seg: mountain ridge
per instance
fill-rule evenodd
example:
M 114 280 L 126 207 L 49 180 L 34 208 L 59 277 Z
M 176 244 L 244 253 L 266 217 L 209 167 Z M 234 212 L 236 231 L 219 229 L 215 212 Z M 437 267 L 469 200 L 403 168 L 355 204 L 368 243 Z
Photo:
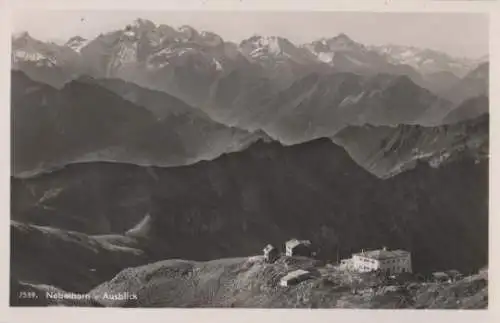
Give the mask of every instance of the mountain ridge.
M 318 258 L 333 257 L 341 240 L 341 256 L 360 249 L 384 245 L 412 250 L 415 270 L 422 271 L 456 268 L 464 272 L 478 268 L 487 262 L 488 188 L 488 155 L 478 160 L 471 156 L 457 158 L 436 168 L 424 163 L 397 175 L 381 180 L 353 161 L 345 150 L 326 139 L 285 147 L 275 142 L 258 143 L 243 151 L 222 156 L 218 159 L 176 168 L 146 168 L 124 164 L 96 163 L 70 165 L 56 172 L 31 179 L 12 179 L 12 220 L 79 231 L 93 235 L 122 234 L 144 219 L 145 214 L 151 214 L 153 223 L 147 226 L 150 238 L 158 239 L 150 245 L 158 257 L 203 260 L 251 254 L 267 243 L 277 244 L 294 236 L 308 238 L 320 247 Z
M 33 77 L 57 86 L 61 84 L 61 77 L 72 78 L 76 71 L 96 77 L 118 77 L 152 89 L 165 91 L 193 105 L 201 105 L 205 102 L 210 88 L 217 79 L 235 69 L 244 70 L 250 68 L 258 70 L 270 80 L 273 87 L 283 89 L 299 78 L 310 72 L 322 72 L 329 69 L 336 71 L 349 71 L 357 73 L 389 73 L 407 75 L 416 83 L 436 93 L 440 93 L 455 84 L 458 80 L 429 72 L 418 65 L 391 57 L 391 48 L 398 53 L 402 50 L 390 46 L 382 47 L 366 46 L 356 42 L 343 33 L 331 38 L 326 37 L 304 44 L 294 44 L 287 39 L 277 36 L 262 36 L 256 35 L 243 40 L 238 44 L 227 42 L 213 32 L 200 31 L 188 26 L 183 26 L 176 29 L 165 25 L 157 25 L 145 19 L 138 19 L 122 28 L 114 30 L 98 36 L 91 40 L 84 40 L 76 36 L 71 38 L 66 45 L 49 45 L 58 50 L 51 50 L 56 58 L 65 48 L 73 53 L 70 71 L 66 72 L 66 65 L 56 61 L 55 65 L 64 74 L 51 76 L 43 71 L 38 72 L 34 66 L 15 65 L 27 72 Z M 420 62 L 434 61 L 431 72 L 445 72 L 457 74 L 461 77 L 483 61 L 458 59 L 436 51 L 411 48 L 413 56 L 424 55 L 415 59 Z M 30 38 L 32 43 L 38 42 L 34 48 L 41 48 L 41 43 L 28 36 L 13 37 L 13 57 L 17 57 L 25 49 L 19 39 Z M 185 65 L 186 60 L 192 60 L 198 67 L 194 69 Z M 193 83 L 189 92 L 184 82 Z M 45 73 L 49 76 L 46 80 L 39 76 Z M 168 74 L 175 74 L 174 79 L 169 79 Z M 461 72 L 457 73 L 456 68 L 462 68 Z M 61 55 L 63 62 L 67 54 Z M 42 54 L 47 50 L 41 49 Z
M 128 160 L 141 164 L 154 164 L 175 165 L 196 162 L 197 160 L 210 159 L 221 153 L 240 149 L 262 135 L 250 133 L 214 122 L 175 98 L 169 101 L 187 113 L 181 114 L 170 114 L 168 118 L 159 120 L 147 109 L 123 98 L 119 95 L 93 82 L 85 82 L 71 81 L 61 91 L 50 86 L 38 85 L 20 72 L 13 72 L 12 101 L 12 124 L 14 136 L 12 165 L 14 173 L 36 172 L 74 161 L 93 160 Z M 44 143 L 37 140 L 40 136 L 44 138 Z M 162 98 L 169 97 L 165 93 Z M 33 113 L 38 114 L 35 119 Z
M 13 167 L 26 164 L 14 172 L 16 176 L 27 177 L 71 163 L 97 161 L 128 162 L 146 166 L 175 166 L 195 163 L 201 160 L 210 160 L 222 154 L 245 149 L 256 140 L 276 140 L 284 145 L 296 144 L 320 138 L 334 138 L 346 128 L 354 126 L 398 126 L 427 123 L 427 127 L 433 127 L 438 115 L 445 117 L 448 123 L 466 122 L 488 112 L 488 99 L 483 97 L 467 101 L 456 109 L 447 102 L 441 109 L 439 101 L 435 109 L 424 102 L 436 100 L 430 93 L 423 101 L 420 88 L 405 76 L 379 75 L 373 78 L 364 79 L 349 73 L 330 75 L 311 75 L 262 106 L 268 114 L 255 109 L 248 118 L 257 117 L 254 129 L 245 125 L 245 119 L 240 119 L 244 127 L 236 125 L 227 126 L 228 122 L 214 121 L 210 113 L 194 108 L 163 92 L 145 89 L 122 80 L 83 78 L 70 82 L 61 90 L 30 80 L 23 72 L 13 71 L 13 126 L 15 137 Z M 72 147 L 71 140 L 83 141 L 89 146 L 69 157 L 57 154 L 49 154 L 53 161 L 45 160 L 41 153 L 57 147 L 53 144 L 58 141 L 65 147 Z M 33 141 L 25 136 L 38 137 L 41 130 L 46 136 L 52 133 L 57 139 L 47 141 L 44 151 L 28 148 Z M 418 100 L 405 108 L 409 115 L 398 107 L 409 97 L 400 93 L 416 93 Z M 99 139 L 87 135 L 88 130 L 107 119 Z M 156 151 L 151 149 L 153 143 L 143 144 L 134 148 L 133 143 L 147 141 L 153 139 L 165 138 Z M 127 138 L 127 131 L 109 132 L 115 125 L 120 127 L 120 121 L 129 124 L 132 137 Z M 305 131 L 299 127 L 312 125 L 320 131 L 322 123 L 326 133 Z M 95 110 L 92 114 L 76 119 L 73 114 L 79 111 L 83 113 L 90 108 Z M 38 118 L 31 118 L 33 105 L 43 107 Z M 81 107 L 70 114 L 63 107 L 68 104 Z M 77 120 L 79 124 L 88 120 L 88 127 L 74 127 L 70 125 Z M 301 139 L 285 140 L 282 134 L 299 135 Z M 309 124 L 299 125 L 304 118 L 304 113 L 309 114 Z M 163 156 L 170 142 L 170 157 Z M 62 142 L 59 136 L 61 132 L 68 131 Z M 120 139 L 118 146 L 114 147 L 115 137 Z M 339 90 L 331 91 L 336 81 Z M 97 109 L 106 102 L 107 109 Z M 397 112 L 384 112 L 395 107 Z M 371 87 L 376 96 L 372 100 Z M 388 117 L 394 118 L 395 122 L 389 122 Z M 336 103 L 338 111 L 332 108 Z M 142 127 L 138 120 L 144 120 Z M 171 151 L 177 151 L 177 158 Z M 218 146 L 210 146 L 212 141 Z M 141 154 L 131 154 L 135 150 Z M 34 165 L 44 162 L 40 167 Z M 126 103 L 126 109 L 120 106 Z M 467 133 L 457 132 L 462 136 Z M 298 101 L 294 96 L 299 94 Z

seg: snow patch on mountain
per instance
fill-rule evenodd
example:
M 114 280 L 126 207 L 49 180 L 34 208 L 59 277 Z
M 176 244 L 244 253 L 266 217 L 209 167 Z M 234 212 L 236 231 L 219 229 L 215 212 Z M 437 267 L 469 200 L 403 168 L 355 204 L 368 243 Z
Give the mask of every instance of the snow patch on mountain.
M 79 36 L 76 36 L 71 38 L 66 42 L 65 46 L 66 46 L 72 49 L 76 52 L 80 53 L 82 48 L 83 48 L 91 41 Z
M 134 29 L 143 31 L 152 30 L 156 28 L 156 25 L 151 21 L 146 19 L 138 18 L 132 23 L 131 27 Z
M 335 53 L 331 52 L 330 53 L 326 52 L 319 52 L 317 55 L 318 59 L 323 62 L 326 63 L 332 63 L 335 55 Z
M 222 66 L 219 61 L 214 58 L 213 61 L 214 64 L 217 71 L 221 71 L 223 70 Z
M 350 95 L 344 98 L 339 105 L 339 108 L 348 107 L 352 106 L 352 105 L 357 103 L 366 95 L 365 90 L 357 95 Z
M 50 66 L 48 67 L 56 66 L 57 62 L 55 58 L 46 56 L 38 52 L 34 51 L 31 52 L 23 50 L 14 50 L 13 53 L 13 59 L 14 63 L 25 62 L 35 62 L 37 66 L 41 67 L 42 66 Z
M 364 66 L 368 65 L 368 64 L 361 61 L 350 56 L 345 56 L 347 60 L 348 60 L 352 63 L 357 66 Z
M 17 50 L 13 52 L 14 56 L 14 57 L 22 60 L 29 61 L 37 61 L 45 59 L 48 59 L 45 56 L 37 52 L 29 52 L 22 50 Z
M 296 59 L 300 60 L 299 49 L 289 41 L 283 38 L 274 36 L 254 36 L 240 43 L 239 49 L 242 53 L 252 60 L 268 61 L 272 61 L 284 59 Z
M 130 37 L 135 37 L 136 35 L 134 31 L 125 31 L 124 34 L 125 36 Z
M 382 54 L 393 64 L 402 64 L 411 66 L 425 74 L 446 71 L 452 72 L 458 76 L 463 76 L 475 66 L 477 65 L 477 60 L 466 58 L 458 58 L 436 50 L 426 49 L 410 46 L 388 45 L 381 46 L 372 46 L 369 48 Z

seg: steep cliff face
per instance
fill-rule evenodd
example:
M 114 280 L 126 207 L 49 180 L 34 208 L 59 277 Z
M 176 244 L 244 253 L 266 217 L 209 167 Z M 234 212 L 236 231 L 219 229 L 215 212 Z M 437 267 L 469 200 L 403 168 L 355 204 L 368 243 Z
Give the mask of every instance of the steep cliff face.
M 412 250 L 415 270 L 427 271 L 443 268 L 457 268 L 464 271 L 477 269 L 488 261 L 488 160 L 463 156 L 436 169 L 424 163 L 399 175 L 383 180 L 374 176 L 355 163 L 343 149 L 325 139 L 285 148 L 278 143 L 258 143 L 241 152 L 225 155 L 215 160 L 178 168 L 147 168 L 123 164 L 103 163 L 74 164 L 58 171 L 31 179 L 12 179 L 12 217 L 16 220 L 59 227 L 94 234 L 122 233 L 131 228 L 149 212 L 154 223 L 150 227 L 149 238 L 154 239 L 148 246 L 158 259 L 175 258 L 204 260 L 256 253 L 268 242 L 279 245 L 292 236 L 310 239 L 320 248 L 319 255 L 323 258 L 336 259 L 337 249 L 343 257 L 362 248 L 378 248 L 382 245 Z

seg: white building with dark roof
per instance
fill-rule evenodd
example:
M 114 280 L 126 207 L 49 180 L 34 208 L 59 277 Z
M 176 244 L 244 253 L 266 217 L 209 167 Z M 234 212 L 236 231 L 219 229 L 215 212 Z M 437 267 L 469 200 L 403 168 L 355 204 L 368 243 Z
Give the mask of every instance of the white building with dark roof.
M 409 272 L 407 273 L 412 273 L 411 253 L 404 250 L 388 250 L 384 247 L 383 249 L 366 251 L 361 251 L 363 252 L 353 254 L 351 259 L 348 261 L 349 265 L 349 269 L 359 272 L 367 272 L 380 270 L 381 271 L 388 274 L 395 274 Z

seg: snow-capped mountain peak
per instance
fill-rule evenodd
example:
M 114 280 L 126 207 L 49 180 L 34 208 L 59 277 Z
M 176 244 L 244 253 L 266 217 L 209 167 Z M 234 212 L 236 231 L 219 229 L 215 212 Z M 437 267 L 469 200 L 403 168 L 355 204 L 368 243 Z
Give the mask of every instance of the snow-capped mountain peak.
M 255 35 L 241 42 L 240 49 L 247 57 L 258 60 L 274 58 L 295 58 L 298 54 L 299 49 L 287 39 L 275 36 L 265 36 Z
M 224 42 L 222 38 L 218 35 L 214 33 L 206 31 L 202 31 L 199 35 L 203 42 L 205 44 L 211 47 L 221 46 Z
M 262 48 L 266 48 L 268 52 L 276 55 L 283 54 L 284 51 L 282 47 L 283 40 L 278 37 L 272 36 L 268 37 L 259 37 L 254 43 L 255 46 L 257 51 Z
M 146 19 L 138 18 L 132 23 L 131 27 L 136 30 L 142 30 L 147 31 L 152 30 L 156 28 L 156 25 L 151 21 Z
M 29 38 L 31 38 L 30 34 L 26 31 L 20 31 L 22 32 L 17 32 L 12 34 L 12 38 L 14 41 L 17 40 Z
M 12 52 L 11 57 L 14 64 L 26 62 L 36 63 L 37 66 L 54 66 L 57 64 L 56 55 L 57 45 L 53 44 L 46 44 L 31 37 L 28 32 L 22 32 L 12 36 Z
M 356 42 L 349 37 L 345 33 L 341 33 L 334 37 L 327 39 L 323 39 L 322 44 L 326 46 L 330 51 L 361 51 L 365 50 L 364 45 Z
M 328 64 L 333 65 L 333 61 L 335 56 L 339 53 L 352 53 L 359 55 L 365 55 L 367 51 L 364 45 L 356 42 L 344 33 L 340 33 L 340 34 L 334 37 L 330 38 L 323 38 L 301 46 L 306 49 L 314 55 L 318 60 Z M 359 58 L 354 61 L 359 61 Z
M 369 48 L 383 54 L 392 64 L 402 64 L 411 66 L 425 74 L 429 74 L 441 71 L 449 71 L 460 77 L 464 76 L 469 71 L 478 63 L 475 60 L 464 58 L 453 57 L 445 53 L 436 50 L 420 48 L 412 46 L 393 45 L 389 44 L 390 45 L 372 46 Z
M 65 45 L 66 46 L 72 49 L 77 52 L 80 52 L 82 48 L 86 46 L 88 43 L 90 41 L 80 36 L 74 36 L 67 41 Z
M 144 34 L 148 34 L 155 31 L 156 29 L 156 25 L 152 22 L 148 20 L 139 18 L 139 19 L 134 20 L 131 24 L 126 25 L 123 32 L 123 36 L 133 39 L 139 37 Z
M 185 38 L 189 40 L 193 40 L 199 36 L 199 35 L 198 31 L 194 28 L 190 26 L 186 25 L 184 25 L 178 28 L 178 32 L 182 34 Z

